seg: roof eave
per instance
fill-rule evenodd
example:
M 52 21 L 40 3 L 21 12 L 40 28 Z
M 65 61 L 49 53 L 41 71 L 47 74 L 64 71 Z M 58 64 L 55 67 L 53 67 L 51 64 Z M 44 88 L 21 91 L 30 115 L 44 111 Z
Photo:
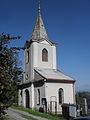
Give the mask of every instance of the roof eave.
M 50 82 L 61 83 L 75 83 L 76 81 L 77 80 L 73 80 L 63 79 L 55 79 L 51 78 L 53 79 L 48 78 L 47 77 L 46 82 Z

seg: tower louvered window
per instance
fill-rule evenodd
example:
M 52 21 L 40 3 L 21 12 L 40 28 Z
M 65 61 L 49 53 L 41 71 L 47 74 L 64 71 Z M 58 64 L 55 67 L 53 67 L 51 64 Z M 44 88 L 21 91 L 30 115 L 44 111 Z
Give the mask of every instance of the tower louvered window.
M 44 48 L 42 51 L 42 61 L 47 62 L 48 62 L 48 53 L 47 49 Z

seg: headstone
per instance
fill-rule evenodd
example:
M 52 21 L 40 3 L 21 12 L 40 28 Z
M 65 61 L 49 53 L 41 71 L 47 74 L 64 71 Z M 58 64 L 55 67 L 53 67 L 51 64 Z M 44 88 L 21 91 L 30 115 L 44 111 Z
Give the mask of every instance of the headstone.
M 87 99 L 85 98 L 83 98 L 83 114 L 86 115 L 87 115 Z

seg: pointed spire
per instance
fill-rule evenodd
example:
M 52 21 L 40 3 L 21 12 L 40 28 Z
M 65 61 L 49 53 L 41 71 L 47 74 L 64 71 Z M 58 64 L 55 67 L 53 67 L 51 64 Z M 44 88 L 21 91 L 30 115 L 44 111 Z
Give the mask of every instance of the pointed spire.
M 32 39 L 38 41 L 43 40 L 41 39 L 45 39 L 48 40 L 48 36 L 45 28 L 44 25 L 41 15 L 40 6 L 40 0 L 38 0 L 38 14 L 36 24 L 33 31 L 32 35 Z

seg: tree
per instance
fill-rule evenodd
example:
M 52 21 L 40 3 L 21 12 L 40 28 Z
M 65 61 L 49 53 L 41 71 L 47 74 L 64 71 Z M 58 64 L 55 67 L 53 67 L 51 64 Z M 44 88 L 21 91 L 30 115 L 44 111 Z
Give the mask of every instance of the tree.
M 5 105 L 9 106 L 15 99 L 16 94 L 17 96 L 17 85 L 18 81 L 22 79 L 22 68 L 18 66 L 17 58 L 18 52 L 19 49 L 20 51 L 20 48 L 13 47 L 11 48 L 8 46 L 11 41 L 12 40 L 16 39 L 20 39 L 21 37 L 19 36 L 15 37 L 11 37 L 9 34 L 7 35 L 3 33 L 1 34 L 0 35 L 0 105 Z
M 81 108 L 83 108 L 83 98 L 86 98 L 87 99 L 88 109 L 90 109 L 90 92 L 77 92 L 76 97 L 76 102 L 79 106 L 80 105 Z

